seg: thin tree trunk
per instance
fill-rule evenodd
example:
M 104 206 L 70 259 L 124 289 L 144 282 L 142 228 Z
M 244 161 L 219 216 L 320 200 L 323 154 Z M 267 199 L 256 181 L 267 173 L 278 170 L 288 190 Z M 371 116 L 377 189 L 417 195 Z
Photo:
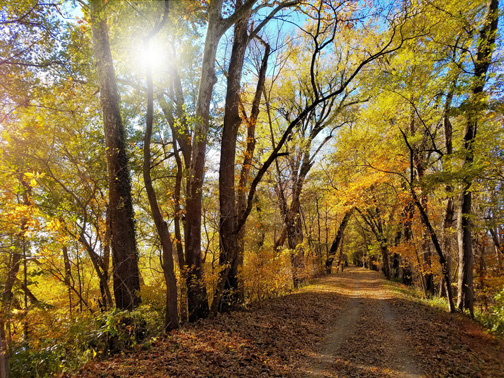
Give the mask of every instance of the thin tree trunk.
M 6 333 L 6 328 L 10 327 L 11 308 L 14 296 L 13 289 L 23 256 L 23 246 L 25 235 L 27 228 L 27 219 L 22 217 L 20 227 L 20 232 L 14 236 L 15 243 L 14 248 L 10 254 L 7 266 L 7 273 L 1 294 L 0 321 L 0 378 L 8 378 L 10 374 L 10 337 L 8 340 Z M 31 205 L 28 195 L 30 188 L 25 181 L 21 173 L 20 178 L 21 183 L 25 188 L 23 195 L 23 203 L 26 207 Z
M 387 279 L 390 279 L 391 276 L 390 271 L 390 266 L 389 257 L 390 253 L 385 242 L 384 243 L 380 243 L 380 250 L 382 257 L 382 261 L 383 267 L 382 265 L 382 270 L 384 274 Z
M 242 164 L 238 189 L 237 202 L 238 214 L 244 214 L 246 207 L 246 195 L 250 173 L 250 169 L 252 165 L 255 149 L 256 142 L 255 137 L 255 131 L 260 109 L 259 107 L 261 96 L 264 90 L 266 72 L 270 50 L 270 46 L 258 38 L 265 47 L 264 53 L 259 72 L 258 81 L 256 87 L 255 95 L 252 104 L 251 115 L 247 118 L 244 107 L 242 110 L 243 116 L 246 120 L 247 126 L 247 143 Z M 243 267 L 244 251 L 246 226 L 245 225 L 238 231 L 238 270 Z M 245 296 L 243 278 L 238 283 L 238 289 L 239 301 L 244 302 Z M 263 230 L 261 245 L 264 243 L 265 234 Z M 231 275 L 236 275 L 239 273 L 232 270 Z M 261 213 L 257 205 L 258 213 Z
M 180 315 L 179 322 L 183 323 L 188 320 L 188 303 L 186 257 L 185 257 L 181 225 L 183 218 L 183 211 L 181 205 L 181 194 L 184 169 L 190 169 L 191 150 L 189 134 L 183 132 L 189 128 L 185 111 L 183 91 L 180 77 L 176 65 L 172 64 L 172 76 L 171 89 L 175 104 L 175 110 L 172 103 L 168 104 L 162 95 L 157 96 L 158 101 L 172 132 L 173 146 L 173 151 L 177 166 L 173 198 L 174 202 L 174 215 L 175 243 L 176 247 L 178 264 L 180 273 Z M 177 61 L 174 52 L 171 57 L 173 61 Z M 182 152 L 182 157 L 179 152 L 179 145 Z
M 9 365 L 10 357 L 9 344 L 5 330 L 9 326 L 11 306 L 13 297 L 13 289 L 17 274 L 19 271 L 22 255 L 20 251 L 17 249 L 12 252 L 10 256 L 6 280 L 4 286 L 2 293 L 2 304 L 0 312 L 0 378 L 4 377 L 8 378 L 10 369 Z
M 500 273 L 502 270 L 502 253 L 503 253 L 501 244 L 499 240 L 499 237 L 496 231 L 491 226 L 489 229 L 490 234 L 491 234 L 494 245 L 495 252 L 498 264 L 498 269 Z
M 341 239 L 340 248 L 339 247 L 340 251 L 338 257 L 338 261 L 337 265 L 339 270 L 341 267 L 341 272 L 343 272 L 344 268 L 343 264 L 342 266 L 343 252 L 343 251 L 345 243 L 344 244 L 345 238 L 345 234 L 343 234 Z
M 348 223 L 351 215 L 354 209 L 352 208 L 344 214 L 344 216 L 340 224 L 329 252 L 325 265 L 327 274 L 331 273 L 332 266 L 334 259 L 336 253 L 343 236 L 343 234 Z
M 102 305 L 104 310 L 108 309 L 113 304 L 112 298 L 108 284 L 108 269 L 106 269 L 104 262 L 86 239 L 83 231 L 79 236 L 79 240 L 84 246 L 90 258 L 94 268 L 98 276 L 99 280 L 100 291 L 103 303 Z
M 68 254 L 68 248 L 65 246 L 63 246 L 62 251 L 64 261 L 64 265 L 65 273 L 64 280 L 68 287 L 69 307 L 69 315 L 71 319 L 72 317 L 72 302 L 71 287 L 70 289 L 72 279 L 71 268 L 70 262 Z
M 146 190 L 151 210 L 151 214 L 155 224 L 157 232 L 161 242 L 162 250 L 163 269 L 167 291 L 166 295 L 165 330 L 170 330 L 179 327 L 178 312 L 177 285 L 174 270 L 172 241 L 170 235 L 167 224 L 163 219 L 158 203 L 155 191 L 153 187 L 150 171 L 151 159 L 151 151 L 150 147 L 153 125 L 153 91 L 154 93 L 152 74 L 150 66 L 148 66 L 146 71 L 147 93 L 147 104 L 146 125 L 144 143 L 144 149 L 143 176 Z M 147 52 L 150 48 L 149 43 L 151 38 L 162 28 L 167 19 L 169 2 L 165 0 L 165 10 L 162 21 L 156 24 L 154 28 L 145 39 L 145 46 Z
M 451 289 L 451 278 L 449 272 L 448 264 L 442 250 L 436 233 L 423 206 L 414 189 L 413 184 L 413 180 L 414 150 L 409 142 L 405 133 L 401 130 L 400 130 L 407 146 L 410 152 L 410 171 L 411 177 L 409 182 L 410 192 L 414 203 L 420 213 L 422 221 L 427 229 L 427 232 L 430 234 L 431 240 L 438 255 L 445 281 L 446 289 L 448 295 L 449 305 L 449 312 L 455 312 Z M 427 291 L 425 285 L 424 283 L 424 290 Z
M 320 215 L 319 202 L 319 198 L 316 198 L 316 203 L 317 223 L 317 241 L 318 241 L 316 250 L 317 252 L 317 261 L 319 273 L 319 275 L 322 271 L 322 250 L 321 229 Z

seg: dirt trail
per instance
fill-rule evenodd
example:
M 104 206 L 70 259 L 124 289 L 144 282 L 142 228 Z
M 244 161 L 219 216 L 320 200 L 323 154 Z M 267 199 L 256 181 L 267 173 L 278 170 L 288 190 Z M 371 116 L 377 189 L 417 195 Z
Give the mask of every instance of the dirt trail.
M 338 291 L 352 298 L 340 314 L 330 333 L 324 343 L 319 354 L 315 356 L 316 363 L 307 376 L 312 377 L 334 377 L 340 370 L 337 366 L 343 364 L 349 374 L 355 373 L 382 374 L 383 376 L 416 378 L 423 376 L 412 355 L 406 336 L 397 326 L 396 318 L 386 301 L 396 297 L 396 292 L 384 282 L 383 278 L 378 273 L 359 268 L 351 267 L 335 278 L 334 283 L 339 287 Z M 363 335 L 373 335 L 372 343 L 363 345 L 357 338 Z
M 260 377 L 348 377 L 504 377 L 504 343 L 484 332 L 480 327 L 463 315 L 453 315 L 415 302 L 398 290 L 398 285 L 384 280 L 380 273 L 352 267 L 340 273 L 316 280 L 310 285 L 283 297 L 269 300 L 257 305 L 246 311 L 238 311 L 187 325 L 165 337 L 142 345 L 130 353 L 114 356 L 102 361 L 91 362 L 77 373 L 79 377 Z

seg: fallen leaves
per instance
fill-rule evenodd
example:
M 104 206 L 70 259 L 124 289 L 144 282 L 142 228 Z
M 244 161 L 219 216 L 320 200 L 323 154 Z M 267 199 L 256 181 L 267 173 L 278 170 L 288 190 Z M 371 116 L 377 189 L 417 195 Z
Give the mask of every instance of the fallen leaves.
M 263 303 L 248 311 L 238 311 L 186 325 L 181 329 L 151 343 L 149 347 L 137 350 L 125 355 L 86 365 L 79 373 L 80 377 L 300 377 L 307 376 L 339 315 L 357 303 L 361 308 L 359 319 L 355 322 L 351 333 L 331 358 L 334 363 L 319 376 L 350 377 L 403 377 L 397 361 L 409 355 L 402 365 L 407 365 L 412 360 L 427 377 L 489 377 L 504 376 L 503 343 L 484 333 L 481 328 L 463 316 L 444 313 L 391 293 L 390 285 L 385 285 L 377 272 L 361 272 L 357 274 L 350 271 L 337 276 L 325 277 L 295 293 Z M 352 283 L 356 278 L 363 282 L 358 290 Z

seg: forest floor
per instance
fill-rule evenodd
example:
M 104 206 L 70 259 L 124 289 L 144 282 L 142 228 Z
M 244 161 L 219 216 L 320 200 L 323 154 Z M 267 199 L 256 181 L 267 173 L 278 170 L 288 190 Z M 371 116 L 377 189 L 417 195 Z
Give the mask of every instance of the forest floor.
M 246 311 L 237 311 L 188 325 L 153 343 L 147 348 L 143 348 L 99 362 L 91 362 L 80 370 L 78 377 L 308 377 L 504 377 L 504 342 L 484 332 L 482 328 L 463 315 L 446 313 L 413 300 L 399 290 L 400 285 L 385 280 L 381 274 L 356 267 L 348 267 L 344 272 L 318 279 L 311 284 L 286 296 L 267 301 Z

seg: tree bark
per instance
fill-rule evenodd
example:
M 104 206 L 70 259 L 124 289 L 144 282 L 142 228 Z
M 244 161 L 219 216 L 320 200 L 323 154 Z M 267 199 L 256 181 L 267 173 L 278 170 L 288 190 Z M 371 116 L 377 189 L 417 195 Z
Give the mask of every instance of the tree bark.
M 111 53 L 103 0 L 91 0 L 91 25 L 93 37 L 93 46 L 96 62 L 98 82 L 100 91 L 100 100 L 103 116 L 104 131 L 106 146 L 106 155 L 108 174 L 110 215 L 111 221 L 111 242 L 113 262 L 114 291 L 116 306 L 120 309 L 132 310 L 140 304 L 140 284 L 138 264 L 138 257 L 135 234 L 134 217 L 131 194 L 131 185 L 125 141 L 125 132 L 120 112 L 119 97 Z
M 108 284 L 109 280 L 109 274 L 108 270 L 105 265 L 103 260 L 94 250 L 82 232 L 79 236 L 79 240 L 84 246 L 91 260 L 99 279 L 100 292 L 102 297 L 102 302 L 103 310 L 110 308 L 113 304 L 112 298 Z M 70 281 L 67 283 L 70 284 Z
M 5 330 L 9 323 L 11 306 L 13 297 L 13 289 L 17 274 L 19 271 L 22 255 L 18 247 L 11 254 L 9 261 L 7 276 L 2 293 L 2 304 L 0 312 L 0 377 L 8 378 L 10 369 L 9 364 L 10 359 L 9 352 L 9 344 Z
M 332 265 L 337 251 L 343 236 L 343 234 L 353 212 L 353 208 L 345 213 L 334 239 L 327 257 L 325 265 L 326 267 L 326 273 L 329 274 L 331 273 Z
M 448 274 L 451 278 L 451 250 L 452 252 L 450 237 L 449 233 L 455 221 L 455 210 L 453 198 L 453 187 L 450 185 L 446 185 L 446 191 L 448 196 L 444 213 L 442 233 L 442 240 L 444 253 L 447 257 L 447 266 Z M 452 102 L 458 78 L 458 75 L 453 81 L 449 90 L 445 103 L 443 113 L 443 123 L 445 142 L 446 156 L 450 156 L 453 152 L 453 143 L 452 136 L 453 132 L 450 117 L 451 104 Z M 448 295 L 446 288 L 446 282 L 443 276 L 440 285 L 440 296 L 445 294 Z
M 225 268 L 221 271 L 213 302 L 212 311 L 216 313 L 217 309 L 224 310 L 237 304 L 244 296 L 239 287 L 238 268 L 243 262 L 243 243 L 247 204 L 246 200 L 247 182 L 255 146 L 255 126 L 259 112 L 259 103 L 264 86 L 269 48 L 256 34 L 272 15 L 289 3 L 279 4 L 261 24 L 253 30 L 250 36 L 247 31 L 251 10 L 240 0 L 236 0 L 236 10 L 242 9 L 240 17 L 235 23 L 234 30 L 234 38 L 227 79 L 227 89 L 222 137 L 219 175 L 220 235 L 220 249 L 219 264 Z M 238 131 L 241 124 L 240 111 L 240 98 L 242 71 L 247 47 L 253 36 L 266 45 L 265 52 L 259 73 L 259 78 L 253 102 L 251 117 L 247 121 L 247 146 L 237 191 L 235 187 L 235 171 L 236 149 Z M 238 224 L 238 219 L 243 221 Z
M 241 122 L 239 110 L 242 71 L 245 53 L 249 42 L 247 30 L 250 11 L 234 24 L 234 38 L 227 79 L 227 89 L 225 106 L 224 121 L 220 151 L 219 186 L 220 224 L 219 223 L 220 243 L 219 265 L 224 268 L 220 274 L 219 282 L 214 297 L 212 312 L 215 312 L 218 308 L 222 311 L 234 306 L 239 301 L 237 269 L 238 265 L 238 240 L 236 194 L 235 189 L 235 167 L 237 135 Z M 242 7 L 242 1 L 236 0 L 236 7 Z
M 471 95 L 463 140 L 463 147 L 465 154 L 463 169 L 470 169 L 474 160 L 474 144 L 477 132 L 478 118 L 481 113 L 484 87 L 487 73 L 491 63 L 492 54 L 495 48 L 496 35 L 498 26 L 498 18 L 499 0 L 487 0 L 487 11 L 482 29 L 480 31 L 477 48 L 476 57 L 474 61 L 474 77 L 475 83 Z M 458 291 L 457 306 L 459 310 L 468 309 L 472 318 L 474 314 L 473 271 L 472 223 L 471 219 L 472 195 L 471 189 L 472 179 L 468 174 L 463 180 L 463 192 L 460 198 L 460 214 L 457 222 L 459 250 Z
M 70 289 L 72 279 L 71 268 L 70 262 L 68 254 L 68 248 L 65 246 L 63 246 L 62 251 L 64 262 L 64 268 L 65 272 L 64 277 L 65 283 L 68 287 L 69 309 L 69 313 L 71 319 L 72 317 L 72 300 L 71 287 Z M 103 299 L 103 295 L 102 294 L 102 300 L 105 300 Z M 106 305 L 105 304 L 105 308 L 104 311 L 106 309 Z
M 248 187 L 248 182 L 256 145 L 255 134 L 256 125 L 260 110 L 259 106 L 261 97 L 264 89 L 266 73 L 270 51 L 270 46 L 260 40 L 265 47 L 263 57 L 259 71 L 259 75 L 252 106 L 250 118 L 246 116 L 244 107 L 242 110 L 243 116 L 246 120 L 247 130 L 247 143 L 242 164 L 238 189 L 237 202 L 238 214 L 243 214 L 246 209 L 246 194 Z M 245 224 L 238 232 L 238 251 L 237 264 L 239 270 L 243 266 L 244 250 L 244 241 L 246 229 Z M 242 278 L 238 284 L 239 301 L 244 301 L 245 295 Z M 233 275 L 238 275 L 238 270 L 229 272 Z M 263 230 L 261 246 L 264 242 L 265 235 Z M 261 214 L 259 206 L 257 206 L 258 213 Z
M 369 225 L 371 230 L 380 246 L 380 252 L 382 256 L 382 270 L 386 278 L 390 280 L 390 267 L 389 258 L 388 243 L 387 239 L 384 234 L 383 225 L 379 209 L 375 207 L 376 215 L 372 214 L 369 209 L 365 215 L 360 209 L 356 208 L 359 213 L 364 221 Z
M 410 152 L 410 179 L 408 182 L 413 202 L 419 211 L 421 216 L 422 221 L 428 232 L 430 234 L 431 240 L 438 255 L 442 270 L 442 272 L 445 282 L 449 303 L 449 311 L 454 313 L 455 309 L 452 297 L 451 286 L 451 276 L 450 278 L 448 263 L 444 255 L 436 233 L 430 221 L 427 213 L 421 201 L 418 197 L 413 186 L 414 176 L 413 172 L 414 160 L 414 150 L 409 142 L 405 133 L 400 129 L 403 138 Z M 423 290 L 427 291 L 425 286 Z
M 221 14 L 222 0 L 217 0 L 210 3 L 208 13 L 208 23 L 203 55 L 201 79 L 199 84 L 196 108 L 196 118 L 192 143 L 191 155 L 187 186 L 185 235 L 186 241 L 186 255 L 187 273 L 186 282 L 188 294 L 188 312 L 189 321 L 195 321 L 200 318 L 205 318 L 209 315 L 208 296 L 203 277 L 203 273 L 201 253 L 201 236 L 202 192 L 209 122 L 209 111 L 213 88 L 216 82 L 215 65 L 217 46 L 223 31 L 221 25 Z
M 150 172 L 151 158 L 151 151 L 150 147 L 153 127 L 153 94 L 154 92 L 151 68 L 148 64 L 146 71 L 147 95 L 147 102 L 146 125 L 144 141 L 144 146 L 143 177 L 152 215 L 158 235 L 161 241 L 162 251 L 163 269 L 167 291 L 166 296 L 165 322 L 164 326 L 165 330 L 177 329 L 179 325 L 178 311 L 177 286 L 174 270 L 172 240 L 166 222 L 164 221 L 159 207 Z M 156 24 L 152 31 L 145 39 L 145 46 L 147 52 L 150 48 L 149 43 L 151 38 L 158 32 L 167 20 L 168 12 L 168 1 L 165 0 L 165 12 L 160 23 Z

